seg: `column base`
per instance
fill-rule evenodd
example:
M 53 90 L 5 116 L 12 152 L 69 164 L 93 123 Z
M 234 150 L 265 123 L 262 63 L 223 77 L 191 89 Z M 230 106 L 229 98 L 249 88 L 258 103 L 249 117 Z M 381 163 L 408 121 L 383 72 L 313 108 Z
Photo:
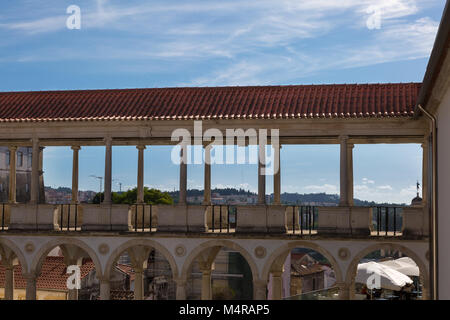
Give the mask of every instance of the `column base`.
M 157 232 L 180 232 L 184 233 L 188 231 L 186 226 L 163 226 L 159 225 L 157 229 Z
M 269 226 L 267 231 L 272 234 L 286 234 L 287 232 L 287 228 L 285 227 L 271 227 Z
M 23 230 L 27 230 L 34 231 L 38 230 L 47 231 L 59 230 L 59 226 L 58 225 L 50 224 L 37 224 L 39 225 L 33 224 L 25 224 L 17 223 L 13 223 L 9 226 L 8 230 L 14 231 Z
M 120 225 L 114 225 L 94 224 L 90 224 L 88 225 L 82 225 L 81 230 L 84 231 L 132 231 L 132 226 Z
M 236 233 L 266 233 L 268 232 L 268 228 L 266 227 L 256 227 L 258 226 L 253 227 L 249 227 L 245 226 L 246 227 L 240 226 L 242 227 L 237 226 L 236 229 Z

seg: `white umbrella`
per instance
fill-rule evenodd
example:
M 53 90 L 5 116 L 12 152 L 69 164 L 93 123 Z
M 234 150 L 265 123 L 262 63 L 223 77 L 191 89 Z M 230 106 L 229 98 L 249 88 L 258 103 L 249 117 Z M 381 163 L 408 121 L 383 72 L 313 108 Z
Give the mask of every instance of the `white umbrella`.
M 395 260 L 389 260 L 381 262 L 378 262 L 381 264 L 392 268 L 408 276 L 420 276 L 420 271 L 418 266 L 417 265 L 411 258 L 407 257 L 403 257 Z
M 366 284 L 369 289 L 378 288 L 382 288 L 397 291 L 401 290 L 405 286 L 414 283 L 409 277 L 398 271 L 394 270 L 394 269 L 376 262 L 370 262 L 358 264 L 357 271 L 355 282 L 359 283 Z

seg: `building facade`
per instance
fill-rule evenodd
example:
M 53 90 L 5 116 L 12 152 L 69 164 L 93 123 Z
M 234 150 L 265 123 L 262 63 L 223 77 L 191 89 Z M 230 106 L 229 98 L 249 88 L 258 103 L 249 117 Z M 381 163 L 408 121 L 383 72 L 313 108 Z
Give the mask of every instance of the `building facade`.
M 134 299 L 144 299 L 144 268 L 152 249 L 160 252 L 170 264 L 177 299 L 186 299 L 188 280 L 195 263 L 201 276 L 201 299 L 213 298 L 212 277 L 214 262 L 224 247 L 238 253 L 246 260 L 251 271 L 253 299 L 266 299 L 270 279 L 271 299 L 281 299 L 283 295 L 283 265 L 293 248 L 307 248 L 318 252 L 326 258 L 332 267 L 341 299 L 353 299 L 355 294 L 355 279 L 358 262 L 372 252 L 381 250 L 398 252 L 413 259 L 419 268 L 423 299 L 450 298 L 450 257 L 448 253 L 449 233 L 445 230 L 450 224 L 449 205 L 445 196 L 450 187 L 450 152 L 448 146 L 450 127 L 450 59 L 448 55 L 450 14 L 447 6 L 424 83 L 392 84 L 196 88 L 182 88 L 0 93 L 0 144 L 12 151 L 30 147 L 32 154 L 29 201 L 17 204 L 15 182 L 9 184 L 9 202 L 1 205 L 9 217 L 1 216 L 0 253 L 5 270 L 5 298 L 14 298 L 14 271 L 18 263 L 26 283 L 26 299 L 36 299 L 37 284 L 46 255 L 56 247 L 61 247 L 67 265 L 76 264 L 81 257 L 89 257 L 94 263 L 101 299 L 110 299 L 113 279 L 112 268 L 124 251 L 129 255 L 134 272 Z M 244 133 L 244 140 L 233 135 L 232 144 L 258 145 L 258 203 L 235 206 L 235 220 L 229 220 L 228 210 L 219 209 L 219 219 L 212 219 L 211 186 L 211 165 L 204 162 L 204 195 L 202 205 L 190 205 L 186 202 L 188 165 L 185 161 L 187 146 L 198 143 L 199 133 L 195 130 L 200 121 L 202 126 L 201 135 L 226 136 L 228 131 Z M 390 227 L 389 223 L 374 223 L 379 215 L 398 217 L 396 211 L 356 206 L 353 202 L 353 148 L 355 144 L 414 143 L 423 147 L 422 201 L 418 205 L 401 207 L 401 226 Z M 339 144 L 340 202 L 338 206 L 313 208 L 282 205 L 280 199 L 282 184 L 279 167 L 273 174 L 273 203 L 267 204 L 264 152 L 269 145 L 275 149 L 274 161 L 280 165 L 280 146 L 289 144 Z M 173 135 L 178 129 L 189 135 L 189 139 L 181 141 L 179 201 L 177 205 L 146 206 L 143 202 L 144 149 L 157 145 L 174 145 Z M 48 146 L 71 146 L 73 151 L 71 204 L 61 206 L 45 203 L 39 187 L 42 176 L 42 148 Z M 113 146 L 136 145 L 138 158 L 136 206 L 114 205 L 111 198 Z M 78 196 L 78 160 L 84 146 L 105 146 L 104 198 L 102 204 L 80 204 Z M 211 146 L 201 141 L 205 159 L 211 159 Z M 251 133 L 267 129 L 271 134 L 254 138 Z M 16 166 L 9 166 L 9 177 L 17 177 Z M 12 152 L 10 163 L 17 162 L 17 152 Z M 313 218 L 304 222 L 304 213 Z M 69 291 L 68 298 L 77 297 Z

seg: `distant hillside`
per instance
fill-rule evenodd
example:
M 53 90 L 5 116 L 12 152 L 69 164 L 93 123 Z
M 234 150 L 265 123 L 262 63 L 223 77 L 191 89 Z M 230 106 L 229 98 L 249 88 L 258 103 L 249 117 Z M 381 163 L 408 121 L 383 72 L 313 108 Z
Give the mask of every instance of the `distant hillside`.
M 327 206 L 337 206 L 339 203 L 339 195 L 334 194 L 318 193 L 303 194 L 295 193 L 283 193 L 281 196 L 282 203 L 291 205 L 296 204 L 309 204 Z M 257 194 L 248 190 L 231 188 L 216 188 L 211 191 L 212 193 L 216 193 L 222 196 L 256 196 Z M 371 202 L 357 199 L 353 199 L 356 206 L 398 205 L 406 205 L 404 204 L 377 203 L 372 201 Z M 47 193 L 52 191 L 57 192 L 62 198 L 62 195 L 71 195 L 71 189 L 66 187 L 53 188 L 46 186 L 45 190 Z M 187 197 L 199 197 L 203 196 L 203 190 L 195 189 L 191 189 L 187 191 Z M 96 192 L 92 191 L 82 191 L 83 197 L 83 201 L 89 202 Z M 173 191 L 171 192 L 167 192 L 174 200 L 174 202 L 178 202 L 179 195 L 179 191 Z M 269 196 L 273 200 L 273 194 Z M 85 192 L 87 196 L 84 196 Z
M 328 206 L 338 205 L 340 197 L 337 195 L 322 193 L 298 194 L 300 193 L 281 193 L 281 199 L 282 203 L 287 204 L 292 204 L 313 203 L 323 205 L 330 205 Z M 222 196 L 239 195 L 254 196 L 257 194 L 248 190 L 240 189 L 229 188 L 221 189 L 217 188 L 211 190 L 212 193 L 216 193 Z M 356 199 L 354 199 L 354 204 L 357 206 L 365 206 L 388 205 L 405 205 L 403 204 L 377 203 L 373 201 L 367 201 Z M 187 191 L 187 197 L 198 197 L 203 195 L 203 190 L 191 189 Z M 168 192 L 177 203 L 179 196 L 178 191 Z M 273 194 L 269 196 L 272 200 Z

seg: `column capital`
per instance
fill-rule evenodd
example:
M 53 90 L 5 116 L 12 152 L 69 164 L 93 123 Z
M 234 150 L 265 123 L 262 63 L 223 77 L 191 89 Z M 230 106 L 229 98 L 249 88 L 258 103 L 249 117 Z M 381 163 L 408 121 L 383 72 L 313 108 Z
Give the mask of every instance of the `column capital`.
M 145 150 L 146 149 L 146 145 L 145 145 L 139 144 L 141 145 L 137 145 L 136 148 L 139 150 Z
M 187 285 L 187 280 L 185 279 L 174 279 L 174 283 L 175 282 L 177 286 L 183 286 L 183 287 Z
M 109 283 L 110 281 L 111 280 L 107 277 L 103 275 L 97 275 L 97 279 L 101 282 L 99 283 Z
M 27 273 L 22 273 L 23 278 L 27 281 L 35 281 L 39 276 L 40 275 L 36 273 L 38 272 L 29 272 Z
M 110 145 L 112 144 L 112 140 L 113 140 L 111 136 L 105 136 L 103 140 L 106 145 Z
M 78 145 L 75 145 L 71 146 L 71 149 L 75 151 L 77 151 L 81 149 L 82 148 Z
M 349 140 L 349 136 L 347 135 L 343 135 L 339 136 L 339 141 L 342 142 L 347 142 Z
M 281 277 L 283 273 L 282 271 L 272 271 L 271 273 L 272 277 Z
M 15 146 L 10 145 L 9 147 L 8 145 L 8 148 L 10 152 L 15 152 L 18 148 L 19 147 Z

